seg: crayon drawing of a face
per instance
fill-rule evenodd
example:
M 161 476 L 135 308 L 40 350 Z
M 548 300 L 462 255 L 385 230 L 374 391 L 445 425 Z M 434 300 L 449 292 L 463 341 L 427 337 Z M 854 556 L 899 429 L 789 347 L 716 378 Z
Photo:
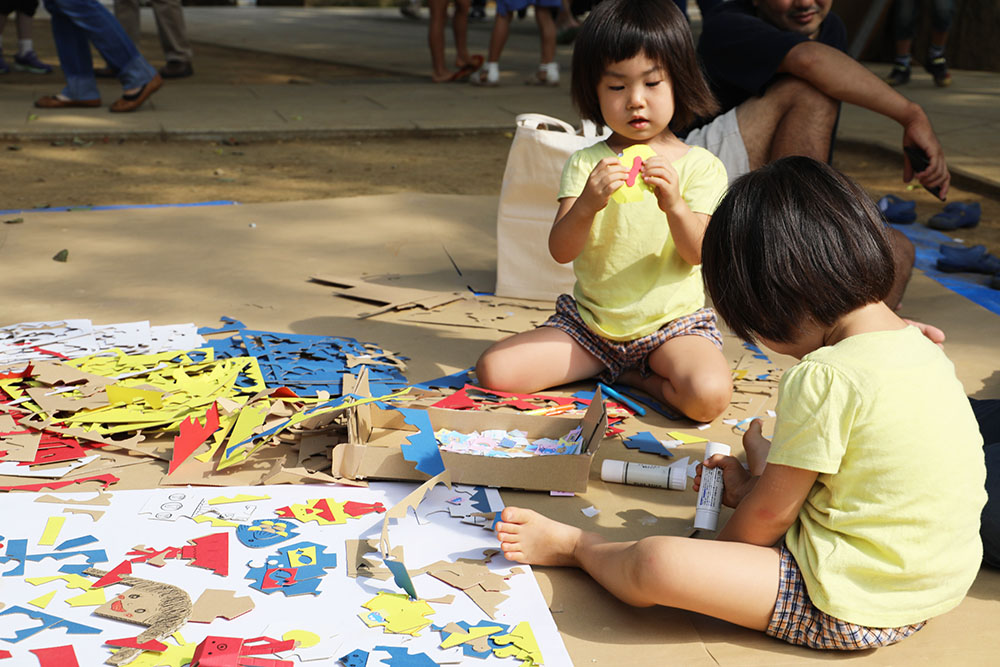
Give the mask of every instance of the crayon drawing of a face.
M 141 623 L 146 619 L 151 618 L 159 612 L 161 601 L 158 596 L 150 592 L 135 588 L 131 588 L 98 608 L 97 612 L 101 612 L 106 616 L 134 623 Z

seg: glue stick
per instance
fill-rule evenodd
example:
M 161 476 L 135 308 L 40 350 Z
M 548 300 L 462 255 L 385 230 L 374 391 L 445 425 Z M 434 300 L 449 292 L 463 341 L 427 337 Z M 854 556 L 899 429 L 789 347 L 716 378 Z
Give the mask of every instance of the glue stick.
M 674 466 L 660 466 L 648 464 L 607 459 L 603 461 L 601 471 L 601 479 L 608 482 L 685 491 L 687 480 L 687 472 L 686 467 Z
M 702 473 L 694 523 L 694 528 L 701 530 L 716 531 L 723 493 L 723 472 L 721 468 L 703 468 Z M 706 445 L 704 461 L 717 454 L 730 455 L 732 450 L 728 445 L 709 441 Z

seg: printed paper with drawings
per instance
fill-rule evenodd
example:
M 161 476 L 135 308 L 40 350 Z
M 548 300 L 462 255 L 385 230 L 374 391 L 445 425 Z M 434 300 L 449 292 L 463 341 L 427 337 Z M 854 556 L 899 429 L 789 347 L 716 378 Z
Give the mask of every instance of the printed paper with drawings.
M 0 495 L 0 515 L 8 517 L 0 528 L 0 582 L 6 607 L 0 610 L 0 650 L 10 651 L 17 664 L 36 664 L 30 651 L 72 645 L 79 664 L 97 666 L 113 657 L 107 642 L 138 637 L 167 644 L 171 655 L 192 654 L 195 646 L 209 637 L 282 640 L 299 632 L 319 636 L 327 658 L 303 664 L 336 666 L 338 658 L 359 650 L 370 653 L 369 665 L 378 665 L 398 647 L 410 655 L 423 653 L 438 664 L 521 665 L 524 656 L 541 654 L 545 666 L 572 664 L 530 569 L 496 556 L 483 565 L 484 551 L 498 547 L 494 533 L 451 514 L 459 496 L 487 495 L 490 510 L 501 505 L 497 491 L 438 485 L 427 492 L 416 515 L 408 510 L 403 518 L 388 521 L 392 560 L 405 563 L 419 600 L 411 602 L 392 577 L 364 577 L 362 571 L 385 569 L 378 550 L 360 549 L 369 565 L 358 572 L 358 539 L 378 545 L 386 512 L 361 512 L 341 522 L 298 521 L 281 508 L 310 506 L 319 498 L 356 507 L 393 507 L 417 487 L 402 483 L 374 483 L 367 489 L 338 486 L 268 486 L 265 499 L 259 487 L 229 488 L 225 494 L 241 501 L 235 507 L 255 506 L 246 524 L 256 529 L 253 549 L 237 538 L 237 527 L 220 528 L 194 522 L 188 512 L 218 509 L 209 503 L 219 497 L 218 489 L 186 488 L 182 502 L 170 502 L 182 490 L 160 489 L 105 494 L 111 501 L 99 523 L 86 515 L 63 513 L 75 500 L 93 498 L 93 493 L 56 493 L 63 503 L 35 502 L 39 494 Z M 184 623 L 176 636 L 157 634 L 157 627 L 94 612 L 120 599 L 128 611 L 130 584 L 142 580 L 182 589 L 197 606 L 197 621 Z M 228 577 L 190 564 L 196 539 L 220 532 L 228 538 Z M 492 618 L 482 609 L 483 593 L 475 594 L 480 576 L 456 588 L 458 572 L 472 573 L 473 566 L 497 575 L 485 585 L 497 606 Z M 485 658 L 456 650 L 458 640 L 472 626 L 496 628 L 476 648 L 493 646 Z M 178 550 L 177 556 L 148 564 L 136 549 L 142 544 Z M 52 547 L 38 544 L 52 516 L 66 518 Z M 94 572 L 125 572 L 119 582 L 99 587 Z M 174 507 L 180 516 L 166 521 L 149 511 Z M 141 654 L 130 663 L 138 666 L 160 664 Z M 217 615 L 208 602 L 221 598 Z M 294 651 L 281 654 L 298 664 Z

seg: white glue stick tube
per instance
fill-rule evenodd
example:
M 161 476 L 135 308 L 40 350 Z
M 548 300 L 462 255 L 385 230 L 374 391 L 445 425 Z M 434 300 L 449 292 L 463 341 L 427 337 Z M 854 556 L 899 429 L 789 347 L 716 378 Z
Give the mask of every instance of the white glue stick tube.
M 660 466 L 648 464 L 607 459 L 602 462 L 601 477 L 602 481 L 632 485 L 661 488 L 682 491 L 686 489 L 687 479 L 687 472 L 686 467 L 672 466 Z
M 702 473 L 694 523 L 694 528 L 701 530 L 716 531 L 718 519 L 720 511 L 723 493 L 723 472 L 721 468 L 703 468 Z M 728 445 L 711 441 L 706 444 L 704 461 L 717 454 L 730 455 L 732 450 Z

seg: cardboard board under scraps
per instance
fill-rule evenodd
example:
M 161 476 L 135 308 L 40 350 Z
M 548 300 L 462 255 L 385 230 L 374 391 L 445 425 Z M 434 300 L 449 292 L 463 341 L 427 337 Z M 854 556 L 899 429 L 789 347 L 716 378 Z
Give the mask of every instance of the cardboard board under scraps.
M 0 497 L 0 516 L 4 516 L 2 555 L 21 544 L 27 555 L 62 554 L 3 564 L 4 573 L 23 563 L 25 572 L 2 578 L 4 608 L 0 608 L 0 638 L 46 626 L 18 642 L 1 644 L 18 656 L 30 656 L 28 650 L 72 644 L 80 665 L 101 666 L 111 654 L 102 641 L 145 634 L 150 626 L 120 622 L 96 613 L 97 606 L 131 590 L 130 585 L 112 584 L 99 588 L 67 588 L 86 584 L 86 575 L 71 576 L 59 569 L 68 566 L 114 573 L 126 558 L 156 553 L 160 556 L 131 563 L 129 577 L 183 590 L 187 595 L 186 607 L 199 621 L 182 626 L 179 634 L 192 646 L 208 636 L 252 638 L 264 635 L 281 640 L 286 633 L 305 630 L 330 639 L 344 648 L 333 659 L 359 648 L 377 655 L 376 646 L 406 647 L 410 653 L 425 653 L 441 664 L 456 653 L 440 650 L 441 635 L 427 627 L 414 636 L 389 633 L 380 624 L 370 628 L 359 616 L 380 591 L 395 596 L 402 592 L 391 578 L 348 577 L 347 541 L 377 539 L 385 514 L 374 512 L 331 525 L 297 521 L 286 541 L 258 548 L 247 547 L 236 537 L 237 527 L 214 527 L 173 513 L 174 506 L 188 508 L 202 500 L 201 506 L 245 511 L 253 505 L 252 519 L 280 520 L 277 510 L 322 498 L 334 503 L 380 503 L 389 509 L 416 487 L 406 483 L 377 483 L 366 489 L 326 485 L 171 489 L 105 493 L 106 505 L 71 505 L 74 500 L 95 501 L 95 493 L 6 494 Z M 572 664 L 530 569 L 495 556 L 488 568 L 497 575 L 483 579 L 486 593 L 498 588 L 504 597 L 489 597 L 488 604 L 496 603 L 495 619 L 491 619 L 475 600 L 455 587 L 454 578 L 476 564 L 440 565 L 461 560 L 482 561 L 484 551 L 497 547 L 494 533 L 452 515 L 449 501 L 472 490 L 453 491 L 441 484 L 427 492 L 417 509 L 391 521 L 388 530 L 395 556 L 403 557 L 419 597 L 433 611 L 424 618 L 438 627 L 460 622 L 473 625 L 489 620 L 513 627 L 527 620 L 548 664 Z M 290 545 L 315 544 L 326 565 L 314 592 L 286 596 L 281 590 L 266 593 L 254 587 L 249 572 Z M 228 548 L 228 576 L 222 576 L 198 564 L 197 553 L 182 548 L 213 544 L 224 538 Z M 37 545 L 52 516 L 65 517 L 51 547 Z M 85 514 L 63 513 L 63 508 L 104 510 L 99 522 Z M 482 665 L 481 659 L 458 655 L 459 664 Z M 428 567 L 447 581 L 419 572 Z M 175 647 L 176 640 L 167 636 L 158 640 Z M 440 571 L 458 569 L 458 574 L 442 575 Z M 48 579 L 33 586 L 26 579 Z M 212 542 L 196 539 L 215 534 Z M 32 502 L 45 495 L 47 502 Z M 379 555 L 367 554 L 380 563 Z
M 371 305 L 374 309 L 360 314 L 359 318 L 365 318 L 385 312 L 396 310 L 405 310 L 414 308 L 432 309 L 462 298 L 462 292 L 444 293 L 394 285 L 381 284 L 357 277 L 340 276 L 331 274 L 313 275 L 309 280 L 324 285 L 334 287 L 334 295 L 355 300 Z
M 541 325 L 554 311 L 554 304 L 485 297 L 468 296 L 433 309 L 425 311 L 409 310 L 400 315 L 400 321 L 459 327 L 490 329 L 505 333 L 517 333 L 529 330 Z

